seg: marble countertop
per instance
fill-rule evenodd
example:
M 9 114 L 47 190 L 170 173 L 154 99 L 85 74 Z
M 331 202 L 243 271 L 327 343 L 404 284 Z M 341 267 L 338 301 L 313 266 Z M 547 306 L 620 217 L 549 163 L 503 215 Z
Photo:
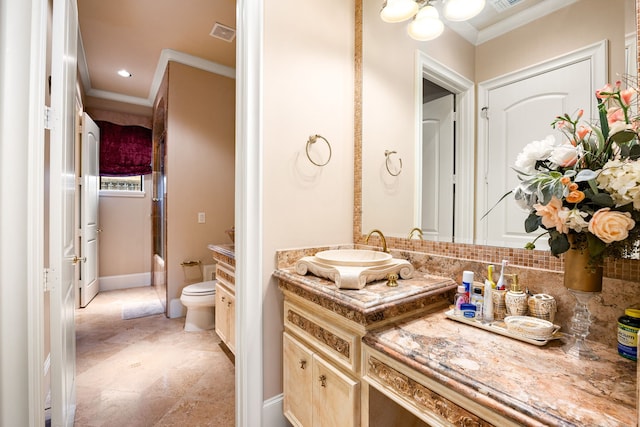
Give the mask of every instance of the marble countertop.
M 235 265 L 235 244 L 210 244 L 206 247 L 214 253 L 214 258 L 217 259 L 216 254 L 221 256 L 221 260 L 231 265 Z
M 434 276 L 416 271 L 411 279 L 398 279 L 398 287 L 389 287 L 384 280 L 369 283 L 361 290 L 340 289 L 331 281 L 308 274 L 304 276 L 296 273 L 294 268 L 287 268 L 274 271 L 274 277 L 280 279 L 280 288 L 289 291 L 363 325 L 368 325 L 378 321 L 392 318 L 404 313 L 419 309 L 435 303 L 442 303 L 445 299 L 450 300 L 456 287 L 455 282 L 449 278 Z
M 363 339 L 364 343 L 414 370 L 435 380 L 458 393 L 524 425 L 533 426 L 545 425 L 564 426 L 637 426 L 636 363 L 618 356 L 616 349 L 596 343 L 590 343 L 600 359 L 596 361 L 579 360 L 565 354 L 559 339 L 540 347 L 489 332 L 446 318 L 443 310 L 418 318 L 411 319 L 369 332 Z

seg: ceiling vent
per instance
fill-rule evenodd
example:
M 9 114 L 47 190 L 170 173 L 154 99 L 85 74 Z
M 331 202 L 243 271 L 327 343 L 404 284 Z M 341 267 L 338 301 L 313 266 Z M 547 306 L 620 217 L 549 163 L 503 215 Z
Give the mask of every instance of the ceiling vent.
M 490 0 L 491 5 L 492 5 L 497 12 L 502 12 L 508 9 L 513 7 L 518 4 L 523 2 L 526 0 Z
M 227 42 L 232 42 L 235 37 L 235 29 L 216 22 L 211 31 L 210 36 L 221 39 Z

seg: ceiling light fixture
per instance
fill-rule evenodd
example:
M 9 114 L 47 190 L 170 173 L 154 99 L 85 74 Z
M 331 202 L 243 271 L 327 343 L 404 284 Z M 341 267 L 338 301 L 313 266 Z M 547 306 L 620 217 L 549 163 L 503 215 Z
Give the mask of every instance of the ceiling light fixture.
M 383 7 L 380 13 L 381 19 L 386 22 L 393 23 L 401 22 L 409 19 L 418 12 L 419 6 L 415 0 L 385 0 Z
M 444 24 L 440 21 L 438 11 L 432 5 L 426 5 L 418 11 L 412 22 L 408 26 L 407 30 L 410 37 L 419 41 L 425 41 L 432 40 L 441 35 L 444 30 Z
M 456 22 L 465 21 L 474 17 L 482 11 L 485 5 L 485 0 L 448 0 L 444 3 L 443 14 L 447 20 Z
M 127 78 L 132 77 L 132 74 L 125 69 L 121 69 L 116 73 L 122 77 Z
M 433 5 L 438 0 L 385 0 L 382 8 L 380 12 L 380 16 L 383 21 L 393 23 L 401 22 L 414 17 L 407 29 L 409 35 L 413 38 L 420 41 L 432 40 L 441 35 L 444 30 L 444 23 L 440 20 L 438 11 Z M 449 21 L 465 21 L 479 14 L 485 6 L 486 0 L 441 0 L 444 16 Z

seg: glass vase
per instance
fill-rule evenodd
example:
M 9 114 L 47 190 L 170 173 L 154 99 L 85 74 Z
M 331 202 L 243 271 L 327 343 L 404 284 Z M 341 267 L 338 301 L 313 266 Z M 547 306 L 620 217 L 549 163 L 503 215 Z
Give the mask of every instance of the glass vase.
M 587 247 L 586 236 L 577 234 L 569 234 L 570 249 L 564 255 L 564 285 L 574 297 L 576 302 L 570 328 L 572 336 L 563 349 L 569 355 L 582 359 L 597 360 L 597 356 L 590 348 L 586 341 L 592 319 L 588 306 L 591 299 L 602 291 L 603 270 L 601 260 L 594 260 L 590 257 Z

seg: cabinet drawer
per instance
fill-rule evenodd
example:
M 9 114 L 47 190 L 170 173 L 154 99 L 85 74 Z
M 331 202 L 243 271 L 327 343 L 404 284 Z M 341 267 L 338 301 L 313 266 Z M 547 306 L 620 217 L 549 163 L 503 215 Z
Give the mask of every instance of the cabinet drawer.
M 365 345 L 363 345 L 363 380 L 400 405 L 430 425 L 439 426 L 471 426 L 484 427 L 497 426 L 503 427 L 519 425 L 512 421 L 464 397 L 432 379 L 421 375 L 383 354 Z
M 360 353 L 360 338 L 355 333 L 351 333 L 331 325 L 320 317 L 301 307 L 296 306 L 285 300 L 284 307 L 284 319 L 285 327 L 292 331 L 297 335 L 306 339 L 316 348 L 330 359 L 350 371 L 357 372 L 359 363 L 358 356 Z

